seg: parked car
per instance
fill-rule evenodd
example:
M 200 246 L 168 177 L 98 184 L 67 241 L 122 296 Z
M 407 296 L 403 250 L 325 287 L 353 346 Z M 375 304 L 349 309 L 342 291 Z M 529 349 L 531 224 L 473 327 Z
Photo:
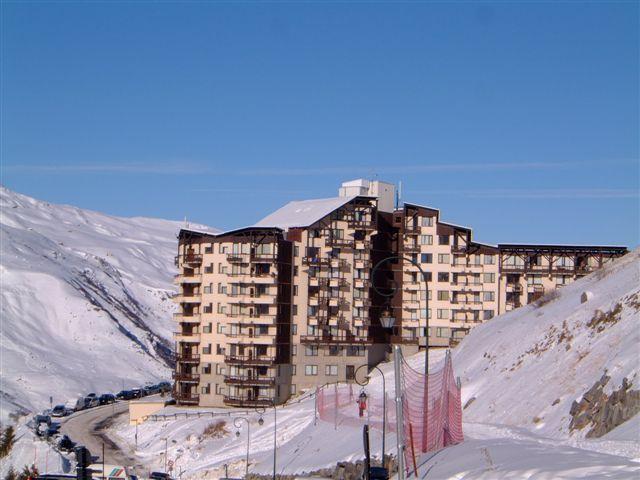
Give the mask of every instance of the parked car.
M 47 429 L 44 433 L 45 438 L 46 437 L 52 437 L 59 433 L 60 428 L 60 424 L 55 422 L 54 421 Z
M 172 478 L 169 474 L 162 472 L 151 472 L 149 478 L 151 480 L 172 480 Z
M 70 413 L 69 412 L 65 405 L 57 405 L 52 409 L 51 416 L 54 417 L 62 417 L 66 416 Z
M 100 405 L 104 405 L 114 403 L 116 402 L 116 397 L 112 394 L 102 394 L 99 398 L 99 403 Z
M 76 443 L 71 440 L 67 435 L 63 435 L 59 441 L 58 444 L 58 448 L 63 451 L 70 452 L 72 452 L 76 445 Z
M 39 425 L 43 423 L 47 425 L 47 427 L 52 424 L 51 419 L 52 418 L 48 415 L 35 415 L 34 419 L 34 423 L 37 429 Z
M 97 397 L 97 394 L 95 393 L 90 393 L 86 395 L 86 397 L 91 398 Z
M 160 393 L 161 391 L 160 387 L 157 385 L 148 385 L 143 388 L 145 395 L 152 395 Z
M 144 397 L 143 389 L 137 388 L 135 388 L 131 390 L 131 391 L 133 395 L 133 398 L 141 398 L 143 395 Z
M 92 408 L 100 405 L 99 399 L 96 397 L 91 397 L 87 396 L 84 400 L 85 400 L 85 408 Z
M 130 390 L 122 390 L 115 396 L 119 399 L 126 400 L 130 400 L 134 398 L 136 398 L 134 392 Z
M 158 386 L 161 392 L 170 392 L 172 389 L 172 384 L 169 382 L 163 381 L 158 384 Z

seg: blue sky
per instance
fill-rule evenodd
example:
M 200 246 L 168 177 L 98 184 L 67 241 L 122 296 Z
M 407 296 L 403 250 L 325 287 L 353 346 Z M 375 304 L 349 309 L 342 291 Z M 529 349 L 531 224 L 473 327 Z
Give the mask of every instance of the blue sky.
M 66 203 L 119 215 L 189 219 L 221 228 L 249 225 L 290 200 L 334 196 L 339 182 L 363 176 L 403 183 L 404 200 L 440 207 L 444 219 L 473 227 L 478 241 L 618 244 L 639 245 L 639 11 L 637 2 L 437 2 L 182 3 L 141 2 L 2 2 L 2 183 L 11 189 L 52 202 Z

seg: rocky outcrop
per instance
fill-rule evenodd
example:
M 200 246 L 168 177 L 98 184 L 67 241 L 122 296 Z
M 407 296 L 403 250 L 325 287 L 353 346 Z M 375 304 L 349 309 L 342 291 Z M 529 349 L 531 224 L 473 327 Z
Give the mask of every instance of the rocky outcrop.
M 601 437 L 640 412 L 640 390 L 632 390 L 632 384 L 625 377 L 621 386 L 610 394 L 604 393 L 604 388 L 611 378 L 605 374 L 582 396 L 580 401 L 574 401 L 569 412 L 572 418 L 569 427 L 570 431 L 581 430 L 588 427 L 590 428 L 586 435 L 587 439 Z

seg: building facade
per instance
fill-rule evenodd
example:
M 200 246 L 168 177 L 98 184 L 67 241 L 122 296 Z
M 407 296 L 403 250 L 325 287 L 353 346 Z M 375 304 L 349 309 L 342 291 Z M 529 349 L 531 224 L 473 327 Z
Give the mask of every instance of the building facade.
M 352 380 L 359 366 L 371 367 L 384 359 L 393 344 L 400 344 L 409 354 L 428 344 L 432 347 L 453 347 L 474 325 L 528 303 L 604 265 L 627 251 L 624 247 L 538 245 L 489 245 L 475 242 L 470 228 L 441 221 L 438 209 L 407 203 L 396 209 L 395 188 L 391 183 L 359 180 L 343 183 L 337 198 L 291 202 L 253 226 L 224 233 L 213 233 L 185 228 L 180 232 L 176 282 L 180 290 L 174 300 L 178 304 L 176 341 L 175 398 L 179 404 L 209 406 L 266 406 L 279 403 L 304 390 L 327 383 Z M 394 319 L 393 329 L 382 329 L 381 317 Z

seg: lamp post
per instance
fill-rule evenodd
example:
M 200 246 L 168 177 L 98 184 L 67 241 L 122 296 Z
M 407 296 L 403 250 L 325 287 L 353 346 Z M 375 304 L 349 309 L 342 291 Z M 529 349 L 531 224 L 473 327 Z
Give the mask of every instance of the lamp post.
M 384 467 L 385 446 L 386 430 L 386 386 L 385 377 L 382 371 L 378 366 L 374 366 L 373 369 L 376 369 L 380 374 L 382 378 L 383 388 L 383 421 L 382 444 L 382 453 L 381 462 Z M 364 387 L 369 383 L 370 379 L 368 375 L 360 383 L 357 379 L 357 374 L 360 369 L 368 365 L 363 364 L 356 369 L 354 373 L 354 377 L 357 384 Z
M 273 450 L 273 480 L 276 480 L 277 453 L 277 411 L 275 403 L 276 402 L 270 401 L 271 405 L 270 405 L 274 410 L 274 427 Z M 256 407 L 256 411 L 260 414 L 258 421 L 258 423 L 261 427 L 264 423 L 263 414 L 266 412 L 265 408 L 261 407 Z
M 248 419 L 244 417 L 236 417 L 233 422 L 236 429 L 236 435 L 239 439 L 240 435 L 240 428 L 243 420 L 247 425 L 247 441 L 246 460 L 245 477 L 249 476 L 248 475 L 249 462 L 250 442 L 250 423 Z
M 428 422 L 428 386 L 429 364 L 429 318 L 428 301 L 429 297 L 428 286 L 428 281 L 426 273 L 418 262 L 409 257 L 402 255 L 394 255 L 382 259 L 373 267 L 370 278 L 374 279 L 376 271 L 384 264 L 391 261 L 400 260 L 408 262 L 417 267 L 421 274 L 425 287 L 425 361 L 424 370 L 425 380 L 423 406 L 425 418 L 423 433 L 423 452 L 426 452 L 428 436 L 427 428 Z M 372 285 L 373 289 L 380 295 L 388 298 L 394 296 L 397 290 L 395 281 L 390 293 L 380 291 L 373 280 Z M 383 319 L 381 315 L 381 324 Z M 390 321 L 385 319 L 388 323 Z

